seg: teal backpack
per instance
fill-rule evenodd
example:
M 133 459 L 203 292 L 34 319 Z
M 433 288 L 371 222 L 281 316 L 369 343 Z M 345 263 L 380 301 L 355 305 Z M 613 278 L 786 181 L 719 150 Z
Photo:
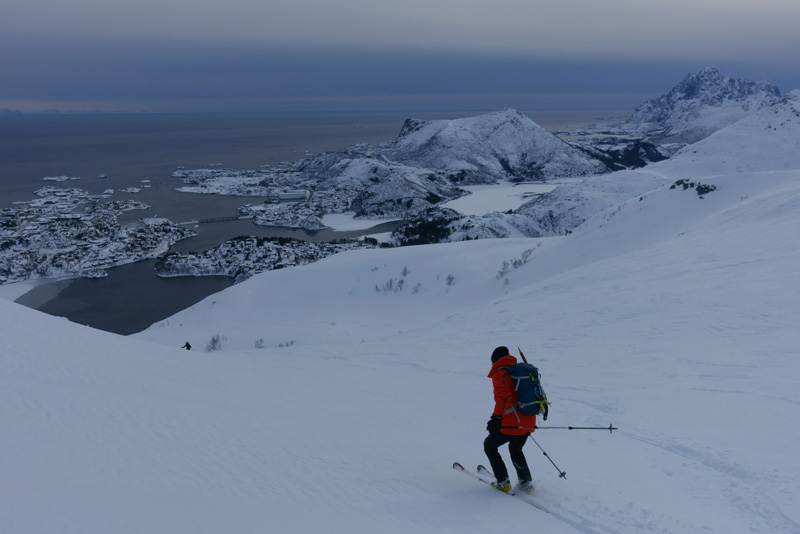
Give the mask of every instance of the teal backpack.
M 513 408 L 525 415 L 542 415 L 543 419 L 547 421 L 549 402 L 541 384 L 540 375 L 537 368 L 531 364 L 525 362 L 506 367 L 502 367 L 509 373 L 510 377 L 514 383 L 518 399 L 518 404 Z

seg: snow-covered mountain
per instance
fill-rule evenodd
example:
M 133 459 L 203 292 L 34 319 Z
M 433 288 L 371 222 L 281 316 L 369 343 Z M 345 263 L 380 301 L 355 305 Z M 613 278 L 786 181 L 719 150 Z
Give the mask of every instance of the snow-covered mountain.
M 800 100 L 784 98 L 771 106 L 763 108 L 695 143 L 684 148 L 675 157 L 642 168 L 591 177 L 584 180 L 567 183 L 522 205 L 514 213 L 464 217 L 452 212 L 430 211 L 428 218 L 446 222 L 449 231 L 441 232 L 441 241 L 455 241 L 465 239 L 524 236 L 533 237 L 563 235 L 572 231 L 593 216 L 622 202 L 674 181 L 676 175 L 698 180 L 708 176 L 757 171 L 779 171 L 800 168 Z M 399 242 L 405 237 L 397 235 L 395 239 Z
M 568 143 L 550 133 L 519 111 L 508 109 L 464 119 L 426 121 L 408 118 L 396 140 L 378 145 L 356 145 L 344 151 L 320 154 L 272 169 L 236 173 L 226 169 L 180 171 L 180 178 L 190 183 L 192 192 L 263 196 L 301 188 L 309 193 L 309 201 L 292 205 L 243 206 L 241 211 L 260 224 L 321 229 L 324 214 L 354 212 L 357 217 L 411 219 L 413 225 L 424 226 L 434 219 L 453 222 L 452 229 L 460 238 L 511 235 L 516 231 L 529 236 L 563 233 L 586 219 L 583 210 L 573 210 L 573 197 L 562 200 L 555 197 L 564 190 L 540 201 L 533 211 L 550 202 L 553 214 L 534 213 L 534 221 L 522 219 L 512 224 L 495 216 L 481 220 L 463 220 L 440 205 L 467 194 L 460 188 L 467 185 L 590 177 L 622 169 L 640 168 L 665 158 L 687 144 L 695 142 L 755 112 L 791 100 L 767 82 L 753 82 L 725 77 L 713 68 L 708 68 L 688 76 L 669 92 L 641 105 L 626 123 L 593 131 L 603 134 Z M 414 234 L 417 229 L 402 229 Z M 395 237 L 396 244 L 405 238 Z
M 284 205 L 248 206 L 241 211 L 268 225 L 301 226 L 308 229 L 320 229 L 322 216 L 328 213 L 354 212 L 358 217 L 403 219 L 416 217 L 428 209 L 466 194 L 459 186 L 502 182 L 543 181 L 564 177 L 596 175 L 618 168 L 610 157 L 600 151 L 591 152 L 572 146 L 545 130 L 519 111 L 507 109 L 464 119 L 424 121 L 408 118 L 396 140 L 378 145 L 355 145 L 344 151 L 314 155 L 289 165 L 238 174 L 228 169 L 204 169 L 181 171 L 175 174 L 192 186 L 184 189 L 196 193 L 218 193 L 264 195 L 266 191 L 304 189 L 312 193 L 309 201 L 288 208 Z
M 773 168 L 793 153 L 793 131 L 790 118 L 796 111 L 796 98 L 782 96 L 777 88 L 766 82 L 752 82 L 723 76 L 715 68 L 706 68 L 696 74 L 689 75 L 668 93 L 641 105 L 627 122 L 619 127 L 617 134 L 637 134 L 648 139 L 615 144 L 596 139 L 584 140 L 581 146 L 568 144 L 541 128 L 520 112 L 509 109 L 476 117 L 446 121 L 423 121 L 408 119 L 396 141 L 382 149 L 380 157 L 387 161 L 402 162 L 403 169 L 428 169 L 458 184 L 589 176 L 584 182 L 567 184 L 526 204 L 512 214 L 491 214 L 480 217 L 461 215 L 439 205 L 461 194 L 427 196 L 423 202 L 405 202 L 414 209 L 405 212 L 405 217 L 413 219 L 391 238 L 395 245 L 497 237 L 561 235 L 572 230 L 594 214 L 615 204 L 628 195 L 640 194 L 663 182 L 659 165 L 670 166 L 664 159 L 667 155 L 720 131 L 754 114 L 760 116 L 754 121 L 775 120 L 775 125 L 764 125 L 763 137 L 776 139 L 750 158 L 721 159 L 714 164 L 729 169 L 734 160 L 740 169 L 760 167 L 761 163 Z M 609 183 L 602 175 L 612 169 L 627 168 L 639 169 L 616 175 Z M 401 194 L 379 185 L 383 201 Z M 752 152 L 753 143 L 744 142 L 742 154 Z M 743 123 L 740 129 L 748 136 L 750 123 Z M 735 128 L 726 135 L 738 136 Z M 442 202 L 428 201 L 440 197 Z M 713 146 L 708 153 L 715 154 Z
M 800 533 L 800 461 L 797 456 L 800 359 L 800 285 L 796 284 L 800 253 L 800 152 L 796 104 L 761 111 L 650 169 L 609 174 L 594 195 L 618 200 L 563 237 L 489 240 L 346 252 L 306 266 L 263 273 L 213 296 L 133 337 L 114 336 L 0 300 L 0 532 L 206 532 L 479 533 L 522 524 L 550 534 L 739 532 Z M 552 406 L 546 426 L 614 426 L 618 431 L 539 429 L 525 448 L 537 488 L 529 502 L 503 495 L 450 469 L 455 459 L 470 467 L 485 462 L 482 443 L 493 400 L 487 374 L 494 346 L 520 347 L 539 368 Z M 561 479 L 548 457 L 568 474 Z M 189 339 L 195 350 L 179 349 Z
M 688 75 L 667 93 L 645 102 L 636 108 L 626 124 L 630 129 L 647 135 L 650 140 L 660 143 L 674 143 L 689 144 L 706 137 L 716 131 L 733 123 L 758 110 L 774 105 L 782 100 L 779 89 L 766 81 L 755 82 L 723 76 L 716 68 L 708 67 L 695 74 Z
M 601 161 L 570 145 L 547 131 L 521 112 L 511 109 L 505 109 L 497 112 L 463 119 L 426 121 L 411 119 L 406 121 L 397 139 L 385 154 L 388 158 L 409 165 L 443 171 L 454 181 L 461 184 L 490 183 L 496 181 L 546 180 L 568 176 L 587 176 L 609 171 Z

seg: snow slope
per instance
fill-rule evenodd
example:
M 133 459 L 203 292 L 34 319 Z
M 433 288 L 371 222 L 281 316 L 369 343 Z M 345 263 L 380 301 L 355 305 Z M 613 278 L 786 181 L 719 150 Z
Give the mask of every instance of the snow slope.
M 762 171 L 776 171 L 800 169 L 800 101 L 789 99 L 760 110 L 698 142 L 684 148 L 674 157 L 639 169 L 592 177 L 580 182 L 573 182 L 560 186 L 552 191 L 521 206 L 516 212 L 522 216 L 515 223 L 525 235 L 534 236 L 565 234 L 599 212 L 613 207 L 624 200 L 637 197 L 657 187 L 685 178 L 699 180 L 710 176 Z
M 440 245 L 347 252 L 304 267 L 262 273 L 127 339 L 92 330 L 0 300 L 0 508 L 0 532 L 454 532 L 486 532 L 521 528 L 554 534 L 742 532 L 800 533 L 800 458 L 796 453 L 800 399 L 800 284 L 796 284 L 800 254 L 800 171 L 788 161 L 763 171 L 732 162 L 717 166 L 711 144 L 676 156 L 653 187 L 595 215 L 568 236 L 539 239 L 481 240 Z M 619 426 L 618 432 L 538 430 L 533 437 L 568 476 L 563 480 L 532 442 L 525 447 L 538 489 L 530 504 L 505 496 L 451 470 L 454 459 L 469 467 L 485 462 L 481 446 L 492 405 L 488 355 L 496 345 L 519 346 L 540 368 L 552 407 L 548 426 Z M 717 187 L 706 194 L 670 184 L 686 179 Z M 739 152 L 725 137 L 711 136 L 717 151 Z M 205 353 L 204 345 L 218 333 L 222 349 Z M 188 339 L 196 350 L 178 349 Z

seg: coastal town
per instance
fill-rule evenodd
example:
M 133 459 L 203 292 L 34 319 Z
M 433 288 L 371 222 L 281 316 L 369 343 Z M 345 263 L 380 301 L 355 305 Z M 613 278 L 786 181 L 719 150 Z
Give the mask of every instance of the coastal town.
M 160 258 L 154 268 L 157 275 L 162 277 L 185 276 L 207 276 L 212 275 L 232 277 L 238 283 L 260 272 L 308 264 L 339 252 L 361 248 L 377 248 L 379 242 L 371 237 L 360 240 L 344 240 L 328 243 L 313 243 L 290 238 L 267 238 L 248 236 L 242 236 L 225 242 L 210 250 L 198 253 L 170 253 Z
M 136 210 L 147 211 L 151 206 L 135 200 L 110 200 L 115 191 L 109 189 L 98 195 L 91 195 L 83 189 L 46 186 L 36 191 L 34 200 L 15 203 L 14 207 L 0 209 L 0 284 L 43 278 L 77 277 L 100 278 L 107 276 L 106 269 L 147 259 L 159 258 L 154 271 L 161 277 L 190 276 L 228 276 L 241 281 L 259 272 L 310 263 L 344 250 L 379 246 L 375 239 L 347 240 L 331 243 L 312 243 L 294 239 L 242 237 L 226 241 L 208 251 L 187 253 L 169 252 L 170 247 L 179 241 L 197 234 L 186 226 L 161 217 L 141 217 L 138 222 L 122 225 L 117 218 L 124 213 Z M 241 218 L 252 218 L 258 224 L 269 224 L 318 229 L 325 226 L 306 208 L 290 202 L 308 193 L 295 191 L 284 193 L 292 198 L 279 197 L 260 206 L 247 205 L 240 208 Z M 51 178 L 44 181 L 67 181 L 62 179 Z M 228 195 L 236 191 L 223 190 Z
M 149 205 L 133 200 L 109 200 L 114 191 L 108 190 L 99 195 L 91 195 L 83 189 L 46 186 L 35 192 L 36 198 L 30 201 L 15 203 L 14 207 L 0 209 L 0 283 L 16 282 L 36 278 L 78 277 L 103 278 L 108 268 L 159 256 L 167 252 L 170 246 L 180 240 L 195 235 L 193 231 L 164 218 L 141 218 L 139 222 L 124 226 L 117 220 L 121 214 L 134 210 L 149 210 Z

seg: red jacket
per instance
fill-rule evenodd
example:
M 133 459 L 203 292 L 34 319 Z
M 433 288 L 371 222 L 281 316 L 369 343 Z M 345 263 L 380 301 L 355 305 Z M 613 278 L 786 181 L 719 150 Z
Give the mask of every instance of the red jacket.
M 521 435 L 535 431 L 536 415 L 525 415 L 513 409 L 517 402 L 517 396 L 513 382 L 507 370 L 501 368 L 517 364 L 516 358 L 511 355 L 506 355 L 497 360 L 493 365 L 488 375 L 492 380 L 495 404 L 492 416 L 502 416 L 501 433 L 509 435 Z

